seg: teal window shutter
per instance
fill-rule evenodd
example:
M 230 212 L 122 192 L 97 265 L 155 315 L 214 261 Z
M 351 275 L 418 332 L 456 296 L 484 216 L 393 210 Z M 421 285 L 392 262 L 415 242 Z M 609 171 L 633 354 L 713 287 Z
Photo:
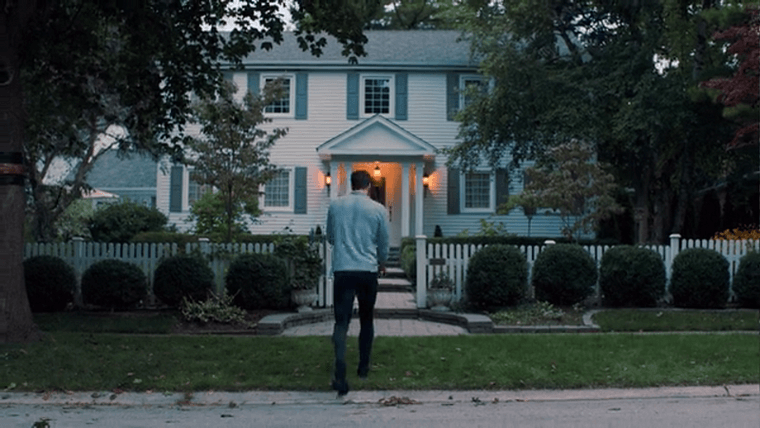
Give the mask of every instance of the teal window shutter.
M 170 206 L 169 208 L 170 212 L 182 212 L 182 201 L 183 179 L 184 168 L 181 166 L 172 166 L 170 176 Z
M 458 168 L 448 168 L 447 185 L 447 214 L 460 214 L 460 172 Z
M 395 116 L 396 120 L 408 120 L 408 73 L 398 73 L 395 77 Z
M 446 97 L 446 108 L 447 120 L 453 120 L 459 108 L 459 76 L 455 73 L 449 73 L 446 77 L 446 88 L 447 92 Z
M 308 111 L 307 107 L 308 105 L 308 73 L 298 73 L 296 76 L 296 96 L 295 119 L 302 120 L 306 120 Z
M 307 214 L 307 167 L 295 167 L 294 188 L 294 214 Z
M 234 83 L 233 80 L 233 72 L 231 71 L 223 71 L 222 74 L 223 79 L 225 82 Z
M 259 95 L 260 79 L 260 73 L 252 71 L 247 72 L 247 90 L 255 96 Z
M 496 170 L 495 178 L 496 204 L 495 210 L 500 205 L 506 203 L 509 196 L 509 177 L 507 169 L 503 168 L 500 168 Z
M 359 117 L 359 73 L 348 73 L 347 78 L 347 114 L 346 118 L 349 120 L 357 120 Z

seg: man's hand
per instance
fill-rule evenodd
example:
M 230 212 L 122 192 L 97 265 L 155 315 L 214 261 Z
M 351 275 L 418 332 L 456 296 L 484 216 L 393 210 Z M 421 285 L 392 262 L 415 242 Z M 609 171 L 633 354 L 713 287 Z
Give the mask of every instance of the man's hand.
M 384 263 L 380 263 L 378 268 L 378 272 L 380 276 L 385 276 L 387 272 L 386 269 L 386 267 Z

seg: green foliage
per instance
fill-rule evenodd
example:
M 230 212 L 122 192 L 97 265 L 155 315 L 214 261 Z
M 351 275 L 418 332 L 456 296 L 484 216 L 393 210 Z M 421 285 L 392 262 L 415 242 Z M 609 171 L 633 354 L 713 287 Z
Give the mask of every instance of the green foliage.
M 323 272 L 324 268 L 322 259 L 319 255 L 318 243 L 310 237 L 285 234 L 278 235 L 274 245 L 276 245 L 274 254 L 286 261 L 288 272 L 288 282 L 291 288 L 297 290 L 315 289 Z
M 666 274 L 664 263 L 659 255 L 654 251 L 641 247 L 622 245 L 611 248 L 605 252 L 600 263 L 599 280 L 604 305 L 612 307 L 630 306 L 635 307 L 648 307 L 655 306 L 660 298 L 665 294 Z
M 126 309 L 133 308 L 145 298 L 147 293 L 147 279 L 144 273 L 137 265 L 119 260 L 111 259 L 100 261 L 93 264 L 84 272 L 81 282 L 81 290 L 85 304 L 93 305 L 109 309 Z
M 598 274 L 594 260 L 581 246 L 572 244 L 555 244 L 544 247 L 534 263 L 533 270 L 532 283 L 535 289 L 535 296 L 537 300 L 546 301 L 555 305 L 572 305 L 582 301 L 593 293 L 593 289 Z
M 466 293 L 469 303 L 476 308 L 488 308 L 512 305 L 517 303 L 525 296 L 528 272 L 526 257 L 515 246 L 492 245 L 484 248 L 475 253 L 470 260 L 467 271 Z
M 550 303 L 538 301 L 533 304 L 527 305 L 522 305 L 513 309 L 496 312 L 488 315 L 495 324 L 530 325 L 545 325 L 560 322 L 565 316 L 565 312 L 561 309 L 556 307 Z
M 455 286 L 453 279 L 445 272 L 440 272 L 435 274 L 433 278 L 429 281 L 428 285 L 428 289 L 432 289 L 447 290 L 452 291 Z
M 742 257 L 737 271 L 734 277 L 733 288 L 737 301 L 741 306 L 751 308 L 760 308 L 760 252 L 756 251 L 751 251 Z
M 129 201 L 124 201 L 119 203 L 109 204 L 98 209 L 92 216 L 89 227 L 94 241 L 99 242 L 108 242 L 121 243 L 128 242 L 136 235 L 141 232 L 162 230 L 168 220 L 166 216 L 155 208 L 149 208 L 137 203 Z
M 43 255 L 32 257 L 24 261 L 24 277 L 29 304 L 33 312 L 52 312 L 64 310 L 68 304 L 72 302 L 76 284 L 75 270 L 59 257 Z
M 91 235 L 88 222 L 95 211 L 91 200 L 83 199 L 78 199 L 69 205 L 56 222 L 56 227 L 58 235 L 58 239 L 65 242 L 69 241 L 75 237 L 80 237 L 90 241 Z
M 407 278 L 410 282 L 415 283 L 417 278 L 416 257 L 416 248 L 414 244 L 404 246 L 400 254 L 400 261 L 401 267 L 405 274 Z
M 190 322 L 196 322 L 204 324 L 211 322 L 229 324 L 238 323 L 245 324 L 246 311 L 233 305 L 233 297 L 225 293 L 220 296 L 210 295 L 205 300 L 195 301 L 191 298 L 183 298 L 181 308 L 181 313 L 184 320 Z
M 189 255 L 178 255 L 164 259 L 157 267 L 154 273 L 154 293 L 163 303 L 172 307 L 176 307 L 186 298 L 193 300 L 201 300 L 207 297 L 214 289 L 214 273 L 203 258 Z
M 205 235 L 210 235 L 227 236 L 227 225 L 225 221 L 225 202 L 221 193 L 205 192 L 190 208 L 190 215 L 186 221 L 194 224 L 193 229 L 196 234 Z M 246 213 L 250 212 L 254 217 L 259 215 L 258 204 L 258 198 L 252 198 L 246 201 L 239 201 L 232 206 L 232 223 L 231 234 L 229 242 L 234 241 L 237 236 L 247 233 L 246 220 Z
M 487 238 L 500 237 L 504 237 L 513 236 L 509 234 L 505 225 L 503 222 L 495 223 L 497 222 L 489 222 L 485 219 L 480 219 L 480 229 L 475 235 L 470 235 L 469 230 L 465 229 L 456 236 L 461 238 L 466 237 L 483 237 Z
M 225 280 L 227 292 L 234 297 L 235 305 L 247 310 L 258 309 L 284 309 L 289 306 L 290 296 L 290 288 L 287 281 L 287 266 L 285 261 L 279 257 L 269 254 L 244 254 L 235 259 L 230 266 Z
M 729 295 L 729 288 L 730 278 L 728 261 L 719 253 L 713 250 L 698 248 L 692 248 L 680 251 L 673 261 L 670 291 L 673 297 L 674 306 L 686 308 L 721 308 L 726 305 Z

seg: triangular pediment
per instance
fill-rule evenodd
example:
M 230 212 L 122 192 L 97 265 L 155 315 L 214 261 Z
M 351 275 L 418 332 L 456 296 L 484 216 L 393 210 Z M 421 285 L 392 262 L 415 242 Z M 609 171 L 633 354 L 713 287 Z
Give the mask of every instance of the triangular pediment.
M 395 123 L 380 115 L 376 115 L 367 119 L 353 127 L 335 136 L 318 147 L 317 151 L 322 159 L 328 160 L 335 156 L 399 157 L 420 157 L 429 158 L 435 156 L 436 148 Z

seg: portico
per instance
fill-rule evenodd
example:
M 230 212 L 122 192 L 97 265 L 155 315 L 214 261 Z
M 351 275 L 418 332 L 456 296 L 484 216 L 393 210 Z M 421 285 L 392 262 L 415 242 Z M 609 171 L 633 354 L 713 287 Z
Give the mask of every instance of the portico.
M 398 246 L 402 238 L 422 234 L 423 228 L 425 191 L 423 181 L 425 174 L 431 172 L 436 150 L 432 145 L 414 135 L 381 115 L 376 115 L 339 134 L 317 147 L 317 151 L 325 166 L 325 173 L 330 175 L 332 183 L 329 189 L 329 200 L 343 195 L 350 191 L 350 174 L 354 171 L 363 169 L 370 173 L 374 178 L 373 197 L 387 208 L 390 225 L 390 242 L 392 246 Z

